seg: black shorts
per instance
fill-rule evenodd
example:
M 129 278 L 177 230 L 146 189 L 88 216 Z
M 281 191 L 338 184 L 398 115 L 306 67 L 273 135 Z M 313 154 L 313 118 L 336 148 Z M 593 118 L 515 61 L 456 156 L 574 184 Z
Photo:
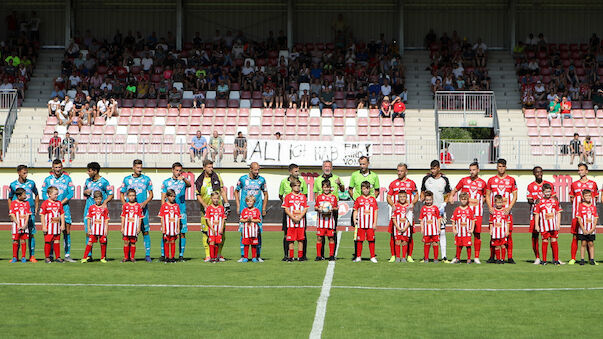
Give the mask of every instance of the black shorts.
M 596 236 L 594 235 L 596 234 L 587 234 L 589 235 L 582 234 L 578 234 L 577 237 L 578 240 L 585 241 L 595 241 Z

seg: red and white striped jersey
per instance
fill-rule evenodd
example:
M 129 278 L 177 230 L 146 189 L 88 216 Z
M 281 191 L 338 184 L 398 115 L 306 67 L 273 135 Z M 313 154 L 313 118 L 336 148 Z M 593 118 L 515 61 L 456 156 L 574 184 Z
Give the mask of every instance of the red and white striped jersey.
M 179 206 L 176 204 L 171 204 L 166 202 L 162 204 L 158 216 L 162 219 L 164 228 L 162 233 L 168 236 L 175 236 L 179 234 L 178 226 L 180 222 L 181 214 Z
M 485 194 L 487 183 L 483 179 L 479 178 L 472 180 L 470 176 L 468 176 L 460 180 L 455 189 L 460 192 L 465 192 L 469 194 L 469 207 L 473 212 L 474 216 L 478 217 L 483 216 L 483 206 Z
M 308 208 L 306 195 L 300 194 L 296 194 L 292 192 L 288 194 L 284 197 L 282 207 L 290 211 L 290 213 L 296 216 L 300 216 L 306 208 Z M 300 223 L 294 223 L 287 214 L 286 218 L 287 224 L 287 228 L 305 228 L 306 224 L 305 218 L 301 218 Z
M 439 225 L 440 212 L 438 207 L 434 205 L 429 206 L 425 205 L 421 208 L 420 219 L 424 228 L 424 236 L 432 236 L 440 234 L 440 223 Z
M 403 231 L 407 225 L 410 226 L 410 223 L 408 219 L 407 212 L 411 211 L 409 203 L 403 205 L 399 203 L 395 203 L 393 207 L 392 214 L 392 220 L 396 221 L 396 222 Z M 411 231 L 409 226 L 405 232 L 401 232 L 394 226 L 394 235 L 411 236 Z
M 53 218 L 59 217 L 64 214 L 62 203 L 59 201 L 55 201 L 47 200 L 42 203 L 40 208 L 40 212 L 41 216 L 45 219 L 47 227 L 47 234 L 57 235 L 61 233 L 61 221 L 52 221 Z
M 475 217 L 474 213 L 470 207 L 464 208 L 460 206 L 455 209 L 455 210 L 451 219 L 453 221 L 456 223 L 457 232 L 456 236 L 463 237 L 472 236 L 471 229 L 471 222 L 475 221 Z
M 570 189 L 570 196 L 573 197 L 572 212 L 572 218 L 576 218 L 577 214 L 578 208 L 582 201 L 582 191 L 587 189 L 592 192 L 592 197 L 593 205 L 596 205 L 596 197 L 598 197 L 598 188 L 596 183 L 591 180 L 587 180 L 586 182 L 582 182 L 579 180 L 572 183 Z
M 596 231 L 596 218 L 598 218 L 598 214 L 597 210 L 596 205 L 592 203 L 588 205 L 584 203 L 581 203 L 578 208 L 577 217 L 582 219 L 583 224 L 585 229 L 588 231 L 592 230 L 594 228 Z M 578 234 L 583 234 L 582 228 L 578 226 Z M 593 234 L 597 233 L 595 231 Z
M 335 227 L 335 213 L 332 213 L 328 216 L 323 215 L 322 213 L 318 212 L 317 215 L 317 228 L 321 228 L 334 229 Z M 318 209 L 321 202 L 326 202 L 330 203 L 333 208 L 338 208 L 338 200 L 336 196 L 332 194 L 321 194 L 315 198 L 315 209 Z
M 138 228 L 140 224 L 143 217 L 143 213 L 140 204 L 136 203 L 130 203 L 128 202 L 122 206 L 122 210 L 121 217 L 124 217 L 123 236 L 137 236 Z
M 29 201 L 12 200 L 9 213 L 14 216 L 16 222 L 12 222 L 12 234 L 29 233 L 28 224 L 31 215 L 31 211 Z
M 540 220 L 539 224 L 540 228 L 540 232 L 546 232 L 555 231 L 559 230 L 559 226 L 561 226 L 557 224 L 557 219 L 556 215 L 562 211 L 562 210 L 557 199 L 551 197 L 550 199 L 541 198 L 536 206 L 535 205 L 534 213 L 539 215 Z
M 209 236 L 215 236 L 219 235 L 219 228 L 223 225 L 226 218 L 225 210 L 223 206 L 219 205 L 216 206 L 212 205 L 208 205 L 205 210 L 205 218 L 208 224 Z
M 359 228 L 367 229 L 376 227 L 376 213 L 378 209 L 377 200 L 372 196 L 366 196 L 360 195 L 355 201 L 353 209 L 357 211 L 358 225 Z
M 490 196 L 492 206 L 494 206 L 494 199 L 496 195 L 501 195 L 503 198 L 503 208 L 508 208 L 512 199 L 513 193 L 517 191 L 517 187 L 516 182 L 514 178 L 508 175 L 506 175 L 502 178 L 497 175 L 488 180 L 486 187 L 486 190 L 490 190 L 491 193 Z
M 243 234 L 243 238 L 258 238 L 259 227 L 257 223 L 253 222 L 247 222 L 241 223 Z M 254 207 L 250 208 L 246 208 L 241 212 L 240 219 L 246 219 L 250 217 L 253 220 L 261 220 L 261 211 L 257 208 Z
M 95 204 L 90 206 L 88 210 L 87 218 L 89 218 L 88 224 L 89 228 L 89 233 L 92 235 L 103 236 L 107 235 L 105 227 L 106 222 L 109 220 L 108 209 L 105 207 L 99 206 Z
M 543 181 L 539 184 L 535 181 L 531 183 L 527 186 L 527 192 L 528 190 L 527 197 L 528 199 L 532 199 L 535 203 L 531 205 L 530 218 L 531 221 L 534 217 L 536 204 L 536 202 L 544 197 L 543 196 L 542 188 L 544 184 L 549 184 L 552 188 L 553 186 L 552 196 L 553 196 L 557 195 L 555 193 L 553 184 L 547 181 Z
M 510 215 L 505 215 L 504 210 L 500 210 L 494 209 L 494 213 L 490 214 L 489 222 L 492 228 L 492 239 L 502 239 L 506 237 L 506 233 L 509 227 Z
M 397 179 L 391 182 L 388 189 L 388 196 L 397 196 L 400 191 L 404 191 L 407 193 L 409 201 L 412 201 L 412 197 L 417 191 L 416 185 L 414 181 L 407 178 L 403 180 Z M 394 201 L 398 200 L 394 198 Z

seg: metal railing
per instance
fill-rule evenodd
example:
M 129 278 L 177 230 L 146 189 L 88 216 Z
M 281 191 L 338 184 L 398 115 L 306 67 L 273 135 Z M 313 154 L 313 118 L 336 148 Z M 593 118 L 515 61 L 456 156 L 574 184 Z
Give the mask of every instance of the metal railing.
M 495 145 L 492 139 L 474 140 L 462 140 L 442 139 L 440 142 L 440 159 L 443 164 L 458 163 L 468 164 L 475 162 L 482 164 L 494 163 L 498 157 L 498 147 L 494 147 Z
M 2 136 L 2 155 L 6 154 L 6 152 L 16 121 L 17 117 L 18 105 L 18 101 L 17 91 L 13 89 L 14 90 L 0 90 L 0 110 L 7 113 L 6 119 L 3 123 Z
M 488 117 L 491 117 L 496 107 L 494 92 L 490 91 L 438 91 L 435 95 L 435 108 L 438 114 L 455 113 L 462 113 L 466 117 L 467 114 L 481 114 Z

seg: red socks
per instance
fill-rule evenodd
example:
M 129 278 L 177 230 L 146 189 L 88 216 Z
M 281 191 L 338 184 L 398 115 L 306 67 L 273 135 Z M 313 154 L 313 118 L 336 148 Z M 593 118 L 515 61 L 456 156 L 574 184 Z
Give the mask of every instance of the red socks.
M 495 249 L 495 253 L 496 257 L 497 260 L 501 260 L 501 250 L 499 249 Z
M 536 258 L 538 258 L 540 257 L 539 250 L 538 237 L 537 233 L 533 233 L 532 236 L 532 247 Z
M 552 248 L 554 261 L 559 261 L 559 254 L 558 243 L 556 240 L 555 242 L 551 242 L 551 246 Z
M 576 259 L 576 255 L 578 247 L 578 242 L 576 237 L 574 236 L 571 243 L 571 257 L 574 261 Z
M 356 257 L 361 257 L 362 253 L 363 246 L 363 242 L 358 241 L 357 244 L 357 252 Z
M 320 242 L 318 242 L 316 243 L 317 257 L 321 257 L 322 243 Z
M 134 259 L 135 258 L 136 246 L 134 243 L 131 243 L 130 246 L 130 259 Z
M 252 253 L 252 258 L 256 258 L 257 256 L 257 246 L 253 246 L 251 247 Z
M 369 242 L 369 246 L 370 254 L 371 258 L 375 257 L 375 243 L 376 242 L 373 241 Z
M 438 243 L 434 243 L 433 247 L 434 255 L 434 260 L 437 260 L 439 257 L 439 245 L 436 244 Z
M 53 246 L 54 250 L 54 254 L 56 258 L 60 258 L 60 243 L 56 242 L 58 243 L 54 243 Z
M 101 258 L 104 259 L 106 258 L 107 244 L 108 243 L 101 243 Z
M 21 244 L 21 248 L 22 258 L 24 258 L 26 254 L 26 252 L 27 246 L 25 242 L 24 242 L 22 243 Z
M 461 246 L 457 246 L 456 249 L 456 259 L 459 260 L 460 260 L 460 256 L 461 254 L 462 248 Z
M 405 258 L 407 257 L 408 253 L 408 247 L 410 246 L 406 245 L 402 245 L 402 257 Z
M 467 260 L 470 260 L 471 258 L 471 246 L 467 246 Z
M 513 258 L 513 245 L 512 234 L 511 232 L 507 238 L 507 249 L 508 259 Z
M 429 260 L 429 252 L 430 246 L 429 244 L 425 244 L 424 247 L 424 258 L 425 260 Z
M 13 242 L 13 258 L 17 258 L 18 254 L 19 243 L 17 242 Z
M 502 260 L 504 260 L 506 256 L 507 252 L 506 248 L 504 247 L 501 248 L 502 253 L 501 254 Z
M 170 246 L 170 251 L 171 259 L 174 259 L 175 255 L 175 242 L 173 242 L 170 244 L 171 248 Z M 217 253 L 217 248 L 216 251 Z
M 298 258 L 302 258 L 303 256 L 303 250 L 298 250 Z
M 395 254 L 398 258 L 399 257 L 399 251 L 398 254 L 397 256 L 396 253 L 396 250 L 400 251 L 394 247 L 398 245 L 395 245 L 395 241 L 393 235 L 390 235 L 390 248 L 391 254 L 393 257 Z
M 247 259 L 248 259 L 248 257 L 249 245 L 244 245 L 244 258 Z
M 329 243 L 329 248 L 330 256 L 334 256 L 335 248 L 335 243 Z
M 124 245 L 123 249 L 124 253 L 124 258 L 125 260 L 129 260 L 130 258 L 130 245 L 128 244 L 129 245 Z
M 84 258 L 88 258 L 89 256 L 90 250 L 91 252 L 92 246 L 88 244 L 87 244 L 85 248 L 84 257 Z
M 289 257 L 290 259 L 294 258 L 294 251 L 293 249 L 289 249 Z
M 408 250 L 407 254 L 408 256 L 412 256 L 413 251 L 414 247 L 414 241 L 412 237 L 412 235 L 409 240 L 408 246 Z
M 543 241 L 542 244 L 542 260 L 546 262 L 547 260 L 548 242 L 549 241 Z
M 47 242 L 45 242 L 44 250 L 45 252 L 45 258 L 49 258 L 50 254 L 51 247 L 51 243 Z
M 395 252 L 395 256 L 396 258 L 400 258 L 400 254 L 401 248 L 400 248 L 401 246 L 399 245 L 395 245 L 394 252 Z
M 475 237 L 474 240 L 475 258 L 479 258 L 480 254 L 481 246 L 481 239 L 477 237 Z

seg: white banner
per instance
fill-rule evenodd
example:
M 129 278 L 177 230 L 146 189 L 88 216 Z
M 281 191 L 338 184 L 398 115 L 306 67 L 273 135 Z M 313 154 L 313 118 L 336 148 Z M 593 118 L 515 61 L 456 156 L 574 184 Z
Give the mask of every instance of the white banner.
M 358 166 L 358 159 L 362 156 L 372 156 L 372 144 L 367 142 L 334 142 L 320 141 L 286 140 L 248 139 L 247 156 L 246 163 L 257 162 L 261 165 L 287 165 L 293 163 L 303 166 L 321 166 L 324 160 L 331 160 L 334 166 Z

